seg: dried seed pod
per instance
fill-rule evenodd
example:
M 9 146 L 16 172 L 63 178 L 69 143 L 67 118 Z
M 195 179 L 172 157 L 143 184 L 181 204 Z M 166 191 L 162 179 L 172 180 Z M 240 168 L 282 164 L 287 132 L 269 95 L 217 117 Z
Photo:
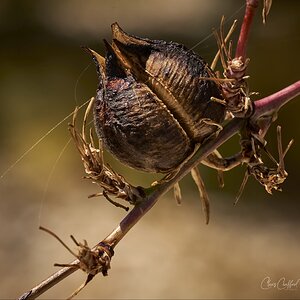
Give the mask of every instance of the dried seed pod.
M 112 45 L 105 42 L 107 52 L 105 59 L 95 52 L 90 50 L 98 69 L 99 81 L 94 110 L 95 127 L 98 134 L 108 149 L 122 162 L 134 168 L 149 172 L 168 172 L 174 169 L 192 153 L 196 144 L 201 142 L 218 129 L 218 125 L 224 120 L 225 108 L 222 104 L 211 101 L 211 97 L 221 98 L 217 84 L 210 80 L 203 80 L 203 77 L 211 77 L 212 72 L 200 57 L 180 44 L 155 40 L 144 39 L 128 35 L 115 23 L 112 26 L 113 38 Z

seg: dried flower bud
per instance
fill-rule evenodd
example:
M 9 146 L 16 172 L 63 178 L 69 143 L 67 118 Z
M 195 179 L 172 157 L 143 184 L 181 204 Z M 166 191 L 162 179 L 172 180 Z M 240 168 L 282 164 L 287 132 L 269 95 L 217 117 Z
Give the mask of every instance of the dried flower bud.
M 172 42 L 144 39 L 128 35 L 115 23 L 112 26 L 113 38 L 112 45 L 105 43 L 107 53 L 105 59 L 95 52 L 90 50 L 98 68 L 99 80 L 94 112 L 96 130 L 109 151 L 113 153 L 120 161 L 134 168 L 149 172 L 167 172 L 173 170 L 193 152 L 196 143 L 200 143 L 218 129 L 220 123 L 224 120 L 225 108 L 222 104 L 212 101 L 210 97 L 221 98 L 220 93 L 216 83 L 210 80 L 203 80 L 203 77 L 210 77 L 212 73 L 204 61 L 193 52 L 187 49 L 182 45 Z

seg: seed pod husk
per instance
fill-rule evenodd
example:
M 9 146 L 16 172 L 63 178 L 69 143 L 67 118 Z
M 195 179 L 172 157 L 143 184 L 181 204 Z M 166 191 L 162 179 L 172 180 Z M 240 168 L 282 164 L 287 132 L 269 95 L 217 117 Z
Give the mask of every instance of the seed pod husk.
M 106 51 L 105 59 L 95 52 L 90 50 L 96 63 L 99 77 L 99 84 L 96 97 L 94 112 L 95 125 L 97 133 L 108 149 L 113 154 L 122 162 L 134 168 L 149 172 L 168 172 L 174 169 L 193 152 L 196 143 L 200 143 L 215 131 L 216 127 L 212 123 L 221 123 L 224 118 L 225 109 L 221 104 L 211 101 L 211 97 L 221 98 L 218 87 L 213 81 L 200 79 L 204 77 L 210 77 L 212 73 L 207 67 L 205 62 L 193 52 L 176 43 L 138 38 L 127 34 L 115 22 L 112 26 L 113 36 L 112 46 L 105 41 Z M 211 124 L 203 121 L 208 119 L 212 120 Z

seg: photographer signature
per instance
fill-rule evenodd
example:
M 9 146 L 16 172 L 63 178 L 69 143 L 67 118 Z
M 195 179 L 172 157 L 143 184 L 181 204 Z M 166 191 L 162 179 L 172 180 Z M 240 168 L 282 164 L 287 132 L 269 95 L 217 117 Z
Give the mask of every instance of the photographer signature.
M 266 276 L 261 282 L 260 287 L 261 285 L 261 289 L 266 290 L 275 288 L 279 290 L 297 290 L 300 286 L 300 278 L 295 280 L 296 279 L 287 279 L 284 277 L 282 277 L 276 281 L 271 279 L 271 277 L 270 276 Z

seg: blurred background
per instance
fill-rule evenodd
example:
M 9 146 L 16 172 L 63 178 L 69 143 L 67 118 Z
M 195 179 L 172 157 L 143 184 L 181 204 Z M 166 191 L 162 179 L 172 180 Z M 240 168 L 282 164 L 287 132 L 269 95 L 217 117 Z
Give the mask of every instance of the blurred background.
M 209 225 L 205 225 L 197 190 L 189 175 L 182 182 L 183 204 L 177 207 L 171 193 L 166 194 L 117 247 L 108 277 L 97 276 L 77 298 L 133 298 L 300 298 L 300 282 L 293 291 L 275 287 L 265 290 L 261 288 L 261 281 L 269 275 L 272 283 L 284 278 L 296 282 L 300 277 L 300 260 L 299 219 L 300 213 L 299 190 L 300 162 L 299 101 L 293 101 L 281 110 L 278 119 L 267 137 L 269 150 L 277 158 L 276 124 L 282 124 L 284 146 L 292 137 L 296 141 L 285 159 L 289 176 L 283 186 L 283 191 L 270 195 L 254 180 L 250 179 L 238 205 L 232 206 L 246 169 L 241 166 L 225 175 L 225 188 L 219 189 L 215 172 L 205 167 L 200 167 L 211 199 L 211 220 Z M 95 69 L 90 57 L 79 47 L 84 44 L 103 54 L 103 38 L 110 40 L 110 24 L 116 21 L 128 32 L 139 36 L 180 42 L 193 49 L 209 63 L 218 49 L 211 28 L 218 28 L 221 16 L 225 15 L 228 29 L 234 18 L 241 22 L 245 1 L 199 0 L 159 0 L 145 1 L 111 0 L 15 1 L 1 0 L 0 5 L 0 102 L 0 173 L 4 173 L 18 158 L 52 127 L 95 93 L 97 82 Z M 45 139 L 0 180 L 0 263 L 1 267 L 0 298 L 15 298 L 54 272 L 53 263 L 67 263 L 74 258 L 52 237 L 37 229 L 40 224 L 52 230 L 74 248 L 68 235 L 72 234 L 79 240 L 87 239 L 91 246 L 105 237 L 125 215 L 124 211 L 114 207 L 101 198 L 88 199 L 87 196 L 98 191 L 96 186 L 82 178 L 84 171 L 78 153 L 72 143 L 61 153 L 69 138 L 66 121 Z M 249 70 L 251 91 L 257 91 L 263 97 L 299 80 L 300 18 L 300 1 L 274 1 L 267 24 L 263 25 L 258 11 L 250 38 L 248 55 L 251 59 Z M 85 280 L 85 274 L 79 270 L 40 298 L 65 298 Z M 132 183 L 146 186 L 159 177 L 135 171 L 121 165 L 106 153 L 106 160 Z M 238 136 L 221 148 L 225 155 L 238 151 Z

